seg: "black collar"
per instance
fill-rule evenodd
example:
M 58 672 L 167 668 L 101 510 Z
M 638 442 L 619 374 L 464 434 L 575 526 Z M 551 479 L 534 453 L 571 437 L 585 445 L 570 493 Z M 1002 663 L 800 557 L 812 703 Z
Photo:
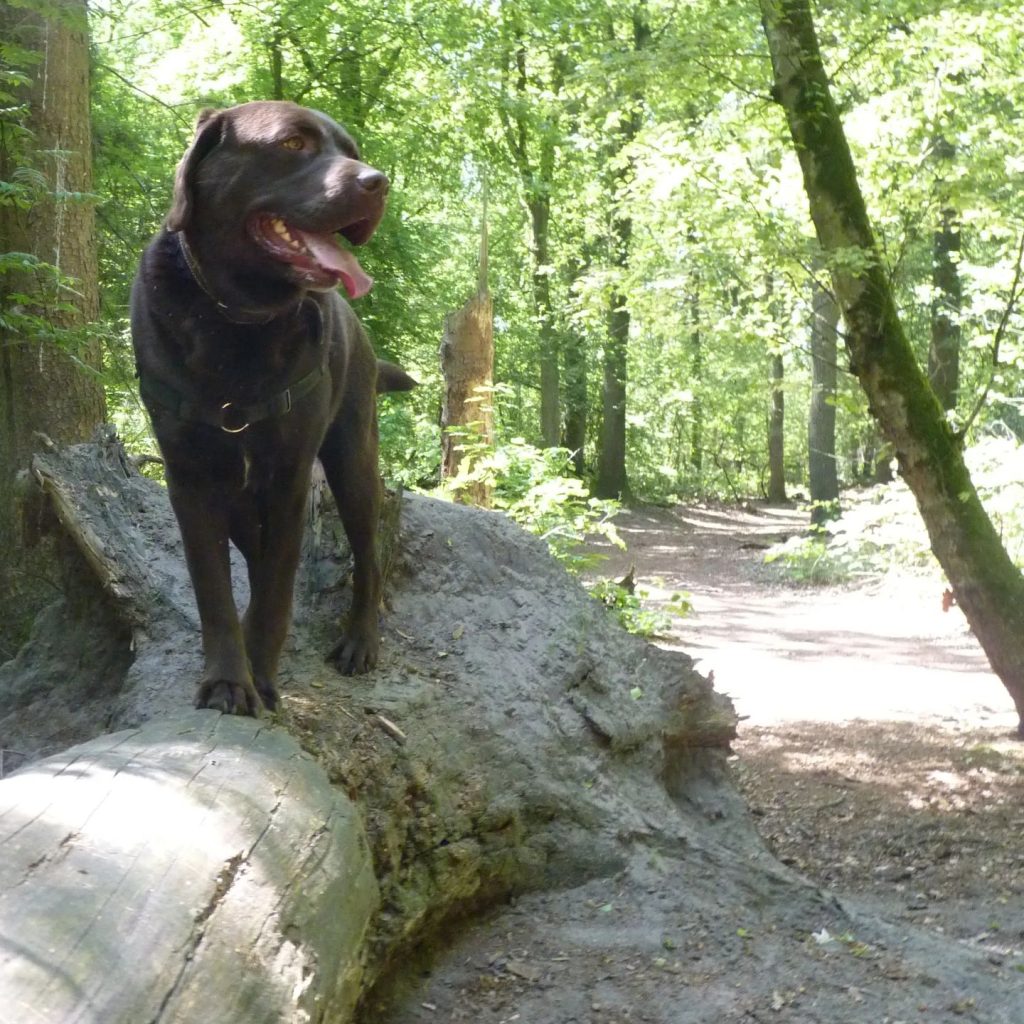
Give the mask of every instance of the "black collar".
M 188 269 L 196 284 L 216 306 L 221 316 L 233 323 L 255 325 L 268 323 L 278 315 L 277 313 L 268 313 L 264 310 L 247 309 L 243 307 L 233 307 L 221 301 L 214 292 L 204 276 L 195 255 L 188 244 L 184 231 L 178 231 L 176 234 L 182 255 Z

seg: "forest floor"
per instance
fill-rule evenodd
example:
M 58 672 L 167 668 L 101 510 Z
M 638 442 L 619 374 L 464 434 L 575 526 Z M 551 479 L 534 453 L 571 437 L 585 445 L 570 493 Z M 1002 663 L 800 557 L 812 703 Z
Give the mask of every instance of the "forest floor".
M 886 574 L 843 586 L 796 586 L 763 557 L 768 546 L 807 530 L 807 515 L 794 509 L 692 507 L 629 509 L 614 520 L 629 551 L 596 544 L 607 559 L 596 574 L 621 578 L 633 567 L 645 605 L 667 608 L 679 592 L 687 593 L 693 609 L 657 641 L 689 653 L 743 715 L 732 761 L 734 777 L 766 847 L 816 888 L 781 883 L 773 896 L 751 859 L 747 898 L 734 903 L 744 884 L 711 858 L 718 885 L 700 876 L 701 855 L 666 871 L 635 862 L 617 879 L 598 878 L 571 890 L 522 896 L 459 938 L 386 1024 L 768 1024 L 1021 1024 L 1024 993 L 1024 746 L 1010 737 L 1018 722 L 1009 697 L 990 671 L 958 608 L 943 612 L 944 582 L 936 575 Z
M 943 611 L 944 582 L 938 576 L 891 573 L 853 585 L 823 587 L 787 583 L 780 569 L 763 561 L 766 547 L 807 529 L 807 515 L 792 509 L 752 506 L 651 508 L 623 512 L 615 521 L 628 551 L 605 547 L 601 574 L 622 576 L 632 564 L 646 606 L 665 606 L 674 592 L 688 592 L 694 609 L 659 642 L 687 651 L 733 701 L 742 719 L 734 764 L 736 781 L 751 808 L 762 837 L 780 859 L 821 885 L 899 918 L 1009 953 L 1024 946 L 1024 854 L 1018 841 L 1024 826 L 1024 746 L 1010 736 L 1018 721 L 1011 700 L 994 675 L 958 608 Z

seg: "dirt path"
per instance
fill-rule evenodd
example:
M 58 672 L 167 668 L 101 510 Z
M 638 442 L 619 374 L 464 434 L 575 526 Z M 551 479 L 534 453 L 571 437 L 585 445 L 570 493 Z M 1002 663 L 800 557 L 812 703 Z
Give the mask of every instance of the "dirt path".
M 601 573 L 622 574 L 635 563 L 639 583 L 655 606 L 664 603 L 674 591 L 689 591 L 695 613 L 684 620 L 677 619 L 668 641 L 696 658 L 702 671 L 714 671 L 717 689 L 730 695 L 750 728 L 799 721 L 842 722 L 856 719 L 943 723 L 952 727 L 1010 729 L 1017 725 L 1013 707 L 957 609 L 942 612 L 942 583 L 903 577 L 872 582 L 861 588 L 798 587 L 779 583 L 779 574 L 763 564 L 764 547 L 807 528 L 807 515 L 786 509 L 735 510 L 681 508 L 629 511 L 615 520 L 629 552 L 598 546 L 610 557 Z
M 806 515 L 779 509 L 688 508 L 631 510 L 616 520 L 629 552 L 603 547 L 609 558 L 602 573 L 624 574 L 632 564 L 652 606 L 666 603 L 673 591 L 689 591 L 694 614 L 676 622 L 665 642 L 689 652 L 745 717 L 736 749 L 736 779 L 759 820 L 759 830 L 779 857 L 825 886 L 862 899 L 882 911 L 968 939 L 990 943 L 996 956 L 1019 954 L 1024 943 L 1024 857 L 1018 846 L 1024 819 L 1024 749 L 1008 737 L 1017 721 L 1012 704 L 956 608 L 943 613 L 941 582 L 896 575 L 858 587 L 821 588 L 787 585 L 763 561 L 763 547 L 806 529 Z

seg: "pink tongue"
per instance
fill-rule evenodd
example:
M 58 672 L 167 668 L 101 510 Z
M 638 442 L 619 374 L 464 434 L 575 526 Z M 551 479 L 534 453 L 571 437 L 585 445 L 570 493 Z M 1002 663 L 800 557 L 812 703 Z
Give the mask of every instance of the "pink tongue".
M 357 299 L 368 293 L 373 284 L 373 279 L 363 271 L 355 256 L 349 251 L 341 247 L 331 235 L 318 234 L 296 231 L 296 233 L 323 268 L 339 275 L 350 298 Z

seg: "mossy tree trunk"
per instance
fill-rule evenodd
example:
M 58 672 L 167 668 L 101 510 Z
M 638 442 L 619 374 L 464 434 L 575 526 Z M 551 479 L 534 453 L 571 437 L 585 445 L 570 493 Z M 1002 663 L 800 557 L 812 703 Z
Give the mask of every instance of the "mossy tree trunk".
M 1024 737 L 1024 578 L 1008 556 L 978 496 L 963 460 L 962 441 L 949 426 L 940 403 L 916 360 L 897 313 L 893 293 L 874 238 L 851 155 L 823 65 L 808 0 L 761 0 L 762 18 L 774 71 L 774 98 L 782 105 L 800 162 L 815 229 L 826 259 L 846 327 L 845 337 L 852 368 L 866 393 L 871 411 L 895 451 L 902 476 L 914 494 L 936 556 L 946 574 L 958 602 L 995 671 L 1011 695 L 1021 718 L 1020 733 Z
M 931 333 L 928 361 L 928 377 L 945 411 L 956 409 L 960 382 L 960 360 L 961 330 L 959 320 L 962 302 L 962 286 L 959 274 L 960 238 L 959 218 L 955 209 L 949 207 L 942 209 L 942 222 L 933 237 L 933 279 L 934 295 L 931 312 Z

